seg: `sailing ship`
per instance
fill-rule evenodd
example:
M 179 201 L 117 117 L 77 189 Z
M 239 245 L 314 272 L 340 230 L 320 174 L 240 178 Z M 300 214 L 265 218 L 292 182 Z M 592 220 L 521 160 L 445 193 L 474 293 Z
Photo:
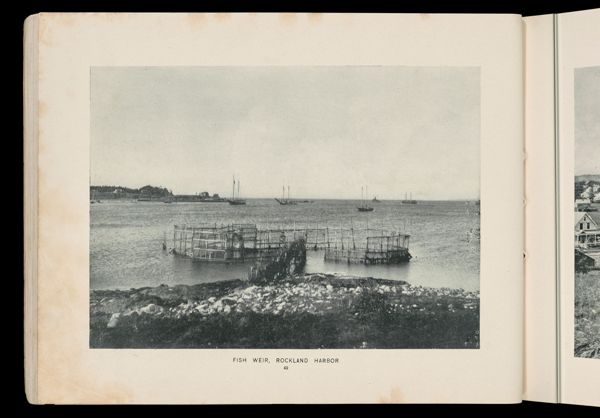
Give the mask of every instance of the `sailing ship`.
M 240 182 L 238 178 L 237 183 L 237 199 L 235 194 L 236 188 L 236 180 L 234 175 L 233 179 L 232 196 L 233 197 L 227 201 L 231 205 L 246 205 L 246 201 L 240 198 Z
M 405 199 L 404 199 L 400 202 L 403 204 L 417 204 L 417 201 L 412 199 L 412 191 L 410 194 L 410 198 L 409 196 L 406 192 L 405 195 Z
M 372 200 L 372 202 L 377 203 L 381 203 L 381 201 L 377 199 L 376 195 Z
M 290 187 L 289 185 L 287 186 L 288 196 L 286 200 L 285 195 L 285 186 L 282 187 L 282 197 L 281 199 L 275 198 L 276 201 L 281 205 L 295 205 L 298 203 L 297 202 L 290 199 Z
M 367 188 L 365 193 L 363 193 L 364 189 L 364 188 L 361 187 L 361 205 L 356 209 L 360 212 L 370 212 L 374 210 L 374 208 L 368 205 L 365 198 L 365 195 L 368 195 L 368 188 Z

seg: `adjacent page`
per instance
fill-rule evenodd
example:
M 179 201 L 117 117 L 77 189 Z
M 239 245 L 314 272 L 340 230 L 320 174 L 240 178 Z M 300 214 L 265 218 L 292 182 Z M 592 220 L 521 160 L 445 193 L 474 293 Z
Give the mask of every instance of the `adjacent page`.
M 559 189 L 559 238 L 560 258 L 559 281 L 560 303 L 560 386 L 559 400 L 565 403 L 600 405 L 600 275 L 598 269 L 600 262 L 600 221 L 598 214 L 600 193 L 600 10 L 595 10 L 557 15 L 555 23 L 557 104 L 557 114 Z
M 28 388 L 29 400 L 39 403 L 360 403 L 385 402 L 520 403 L 523 391 L 523 261 L 524 241 L 523 184 L 523 35 L 520 15 L 125 14 L 43 14 L 36 17 L 39 30 L 37 133 L 38 259 L 27 283 L 37 283 L 37 298 L 28 299 L 38 339 L 28 342 L 38 357 Z
M 553 15 L 528 17 L 524 19 L 526 44 L 525 77 L 526 91 L 525 95 L 526 153 L 525 176 L 526 186 L 525 257 L 525 386 L 524 399 L 543 402 L 558 402 L 558 369 L 557 318 L 556 229 L 555 134 L 554 30 Z

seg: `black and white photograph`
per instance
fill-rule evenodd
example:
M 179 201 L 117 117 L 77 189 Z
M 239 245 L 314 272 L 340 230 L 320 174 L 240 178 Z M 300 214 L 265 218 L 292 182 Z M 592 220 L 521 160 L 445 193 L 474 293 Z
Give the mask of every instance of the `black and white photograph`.
M 183 66 L 179 67 L 91 67 L 90 72 L 90 331 L 89 348 L 392 349 L 476 349 L 480 348 L 480 69 L 476 67 L 344 66 Z M 578 71 L 578 130 L 576 228 L 576 256 L 578 260 L 578 331 L 586 341 L 579 355 L 600 357 L 600 280 L 596 268 L 600 246 L 600 170 L 599 121 L 592 116 L 600 104 L 600 67 Z
M 600 359 L 600 155 L 600 84 L 600 66 L 575 69 L 575 91 L 575 180 L 574 184 L 575 196 L 575 348 L 575 357 Z

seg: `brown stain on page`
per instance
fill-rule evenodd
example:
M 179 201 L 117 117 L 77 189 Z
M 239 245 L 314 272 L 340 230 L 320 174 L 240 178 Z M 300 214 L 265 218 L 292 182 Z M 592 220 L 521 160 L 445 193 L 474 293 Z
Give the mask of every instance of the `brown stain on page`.
M 40 100 L 38 103 L 38 118 L 40 118 L 40 119 L 45 117 L 48 111 L 48 106 L 46 102 Z
M 204 24 L 206 20 L 206 14 L 202 13 L 187 13 L 186 16 L 186 21 L 188 25 L 194 29 L 196 29 L 204 25 Z
M 52 377 L 47 380 L 48 385 L 52 387 L 51 393 L 48 393 L 52 403 L 59 404 L 70 404 L 75 403 L 92 404 L 126 404 L 135 402 L 135 392 L 131 387 L 113 382 L 98 382 L 93 373 L 86 373 L 80 363 L 78 358 L 74 361 L 70 360 L 68 369 L 77 371 L 74 373 L 66 373 L 64 364 L 59 363 L 55 364 L 56 369 L 50 367 L 45 371 Z
M 377 399 L 377 403 L 384 403 L 388 404 L 403 403 L 404 398 L 401 391 L 399 387 L 395 386 L 390 389 L 389 395 L 387 394 L 378 397 Z
M 78 14 L 67 12 L 63 13 L 53 13 L 50 15 L 52 20 L 58 25 L 64 27 L 69 27 L 74 26 L 77 22 Z
M 43 14 L 39 19 L 38 30 L 38 37 L 40 44 L 46 47 L 50 47 L 54 46 L 54 40 L 52 32 L 49 26 L 49 20 L 48 16 Z
M 323 18 L 323 13 L 308 13 L 308 21 L 313 24 L 317 24 L 321 22 Z
M 215 19 L 220 22 L 223 23 L 231 19 L 231 13 L 227 13 L 221 12 L 219 13 L 215 13 L 214 16 Z
M 279 15 L 279 19 L 282 24 L 287 26 L 288 25 L 292 25 L 296 23 L 298 17 L 298 13 L 280 13 Z

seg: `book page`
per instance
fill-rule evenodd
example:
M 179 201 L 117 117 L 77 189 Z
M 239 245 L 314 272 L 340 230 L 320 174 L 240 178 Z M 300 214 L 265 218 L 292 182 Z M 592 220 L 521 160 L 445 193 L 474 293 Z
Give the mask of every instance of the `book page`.
M 526 49 L 526 95 L 526 166 L 526 198 L 525 247 L 526 253 L 525 268 L 525 386 L 524 399 L 543 402 L 557 402 L 558 390 L 557 325 L 556 271 L 555 206 L 555 155 L 554 114 L 554 56 L 553 15 L 525 17 Z
M 512 15 L 160 14 L 41 14 L 39 21 L 39 210 L 37 403 L 457 403 L 520 403 L 523 390 L 523 41 L 521 17 Z
M 560 401 L 566 403 L 600 405 L 600 299 L 600 275 L 598 271 L 600 248 L 600 220 L 597 215 L 600 201 L 600 88 L 600 9 L 590 11 L 560 14 L 556 20 L 557 80 L 558 84 L 559 186 L 560 205 L 559 209 L 560 229 L 559 234 L 560 256 Z

